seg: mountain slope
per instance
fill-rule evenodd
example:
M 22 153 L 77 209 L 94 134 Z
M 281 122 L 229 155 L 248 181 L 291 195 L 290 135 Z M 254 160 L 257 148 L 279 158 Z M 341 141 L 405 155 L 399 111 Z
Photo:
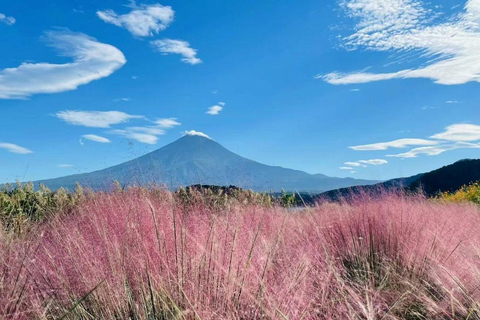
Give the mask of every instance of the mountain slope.
M 136 159 L 99 171 L 40 181 L 35 184 L 42 183 L 52 189 L 56 189 L 61 187 L 72 188 L 76 182 L 94 189 L 105 189 L 110 187 L 113 180 L 117 180 L 123 185 L 142 185 L 154 183 L 161 184 L 165 183 L 170 189 L 196 184 L 221 185 L 234 185 L 238 187 L 262 191 L 279 191 L 283 189 L 293 191 L 319 192 L 338 188 L 375 183 L 375 181 L 328 177 L 320 174 L 312 175 L 301 171 L 266 165 L 244 158 L 228 150 L 213 140 L 199 136 L 191 136 L 187 135 L 164 147 Z
M 433 196 L 441 192 L 451 192 L 460 189 L 463 185 L 467 185 L 473 182 L 480 180 L 480 159 L 465 159 L 427 173 L 418 174 L 414 176 L 389 180 L 384 182 L 372 185 L 350 187 L 333 190 L 324 193 L 319 196 L 334 199 L 362 192 L 369 193 L 378 193 L 386 190 L 399 189 L 410 191 L 417 191 L 420 187 L 427 196 Z

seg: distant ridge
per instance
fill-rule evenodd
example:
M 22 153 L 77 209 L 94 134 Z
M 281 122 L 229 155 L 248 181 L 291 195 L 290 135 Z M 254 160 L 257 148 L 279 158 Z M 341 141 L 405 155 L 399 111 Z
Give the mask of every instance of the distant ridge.
M 398 190 L 415 191 L 420 189 L 428 196 L 433 196 L 441 192 L 452 192 L 458 190 L 463 186 L 474 182 L 480 180 L 480 159 L 463 159 L 454 163 L 432 171 L 415 175 L 410 177 L 393 179 L 380 183 L 372 185 L 358 186 L 343 188 L 326 192 L 319 196 L 332 199 L 336 199 L 358 193 L 376 193 L 389 190 Z
M 34 182 L 35 186 L 41 183 L 54 190 L 61 187 L 73 189 L 76 181 L 83 186 L 98 190 L 110 188 L 115 179 L 122 185 L 147 185 L 155 183 L 159 185 L 165 184 L 169 189 L 176 189 L 180 186 L 186 186 L 198 184 L 226 186 L 233 185 L 241 188 L 259 191 L 270 191 L 277 192 L 281 190 L 317 193 L 338 188 L 372 184 L 378 181 L 360 180 L 349 178 L 338 178 L 317 174 L 312 175 L 302 171 L 266 165 L 244 158 L 228 150 L 212 139 L 196 135 L 187 135 L 170 144 L 136 159 L 101 170 L 89 173 L 73 175 L 54 179 L 43 180 Z

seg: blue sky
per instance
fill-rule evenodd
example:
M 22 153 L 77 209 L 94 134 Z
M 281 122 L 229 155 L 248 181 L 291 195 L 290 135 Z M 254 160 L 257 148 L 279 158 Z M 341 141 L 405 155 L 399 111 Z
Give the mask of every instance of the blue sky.
M 0 182 L 41 179 L 97 170 L 132 159 L 174 141 L 187 132 L 205 133 L 232 151 L 259 162 L 334 176 L 373 179 L 386 179 L 429 171 L 463 158 L 478 158 L 480 145 L 480 83 L 480 0 L 424 2 L 411 0 L 271 1 L 171 1 L 153 2 L 87 1 L 25 1 L 3 2 L 0 8 Z

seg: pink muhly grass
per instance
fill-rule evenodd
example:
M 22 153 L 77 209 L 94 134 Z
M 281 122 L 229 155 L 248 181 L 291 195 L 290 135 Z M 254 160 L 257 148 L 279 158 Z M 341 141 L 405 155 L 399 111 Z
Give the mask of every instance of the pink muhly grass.
M 0 319 L 60 318 L 79 319 L 198 319 L 450 319 L 478 317 L 477 304 L 480 299 L 478 290 L 480 234 L 475 230 L 480 221 L 479 211 L 476 206 L 432 201 L 422 197 L 386 194 L 376 200 L 363 195 L 348 203 L 324 203 L 313 208 L 290 212 L 286 209 L 238 204 L 215 210 L 199 199 L 187 207 L 181 204 L 176 196 L 166 191 L 135 188 L 130 190 L 96 194 L 79 206 L 74 213 L 56 218 L 38 228 L 37 234 L 15 239 L 0 232 Z

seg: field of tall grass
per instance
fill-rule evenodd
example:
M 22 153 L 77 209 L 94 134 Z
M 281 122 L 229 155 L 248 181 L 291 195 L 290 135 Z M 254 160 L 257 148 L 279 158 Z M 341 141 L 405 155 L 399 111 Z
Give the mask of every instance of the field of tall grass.
M 324 203 L 298 210 L 282 207 L 261 199 L 218 202 L 206 201 L 201 195 L 194 197 L 159 189 L 132 188 L 128 190 L 114 190 L 108 193 L 89 193 L 78 197 L 75 206 L 37 221 L 28 221 L 30 227 L 22 233 L 0 225 L 0 319 L 480 319 L 480 231 L 480 211 L 474 203 L 450 203 L 441 199 L 429 200 L 420 195 L 385 194 L 380 200 L 363 196 L 347 203 Z

